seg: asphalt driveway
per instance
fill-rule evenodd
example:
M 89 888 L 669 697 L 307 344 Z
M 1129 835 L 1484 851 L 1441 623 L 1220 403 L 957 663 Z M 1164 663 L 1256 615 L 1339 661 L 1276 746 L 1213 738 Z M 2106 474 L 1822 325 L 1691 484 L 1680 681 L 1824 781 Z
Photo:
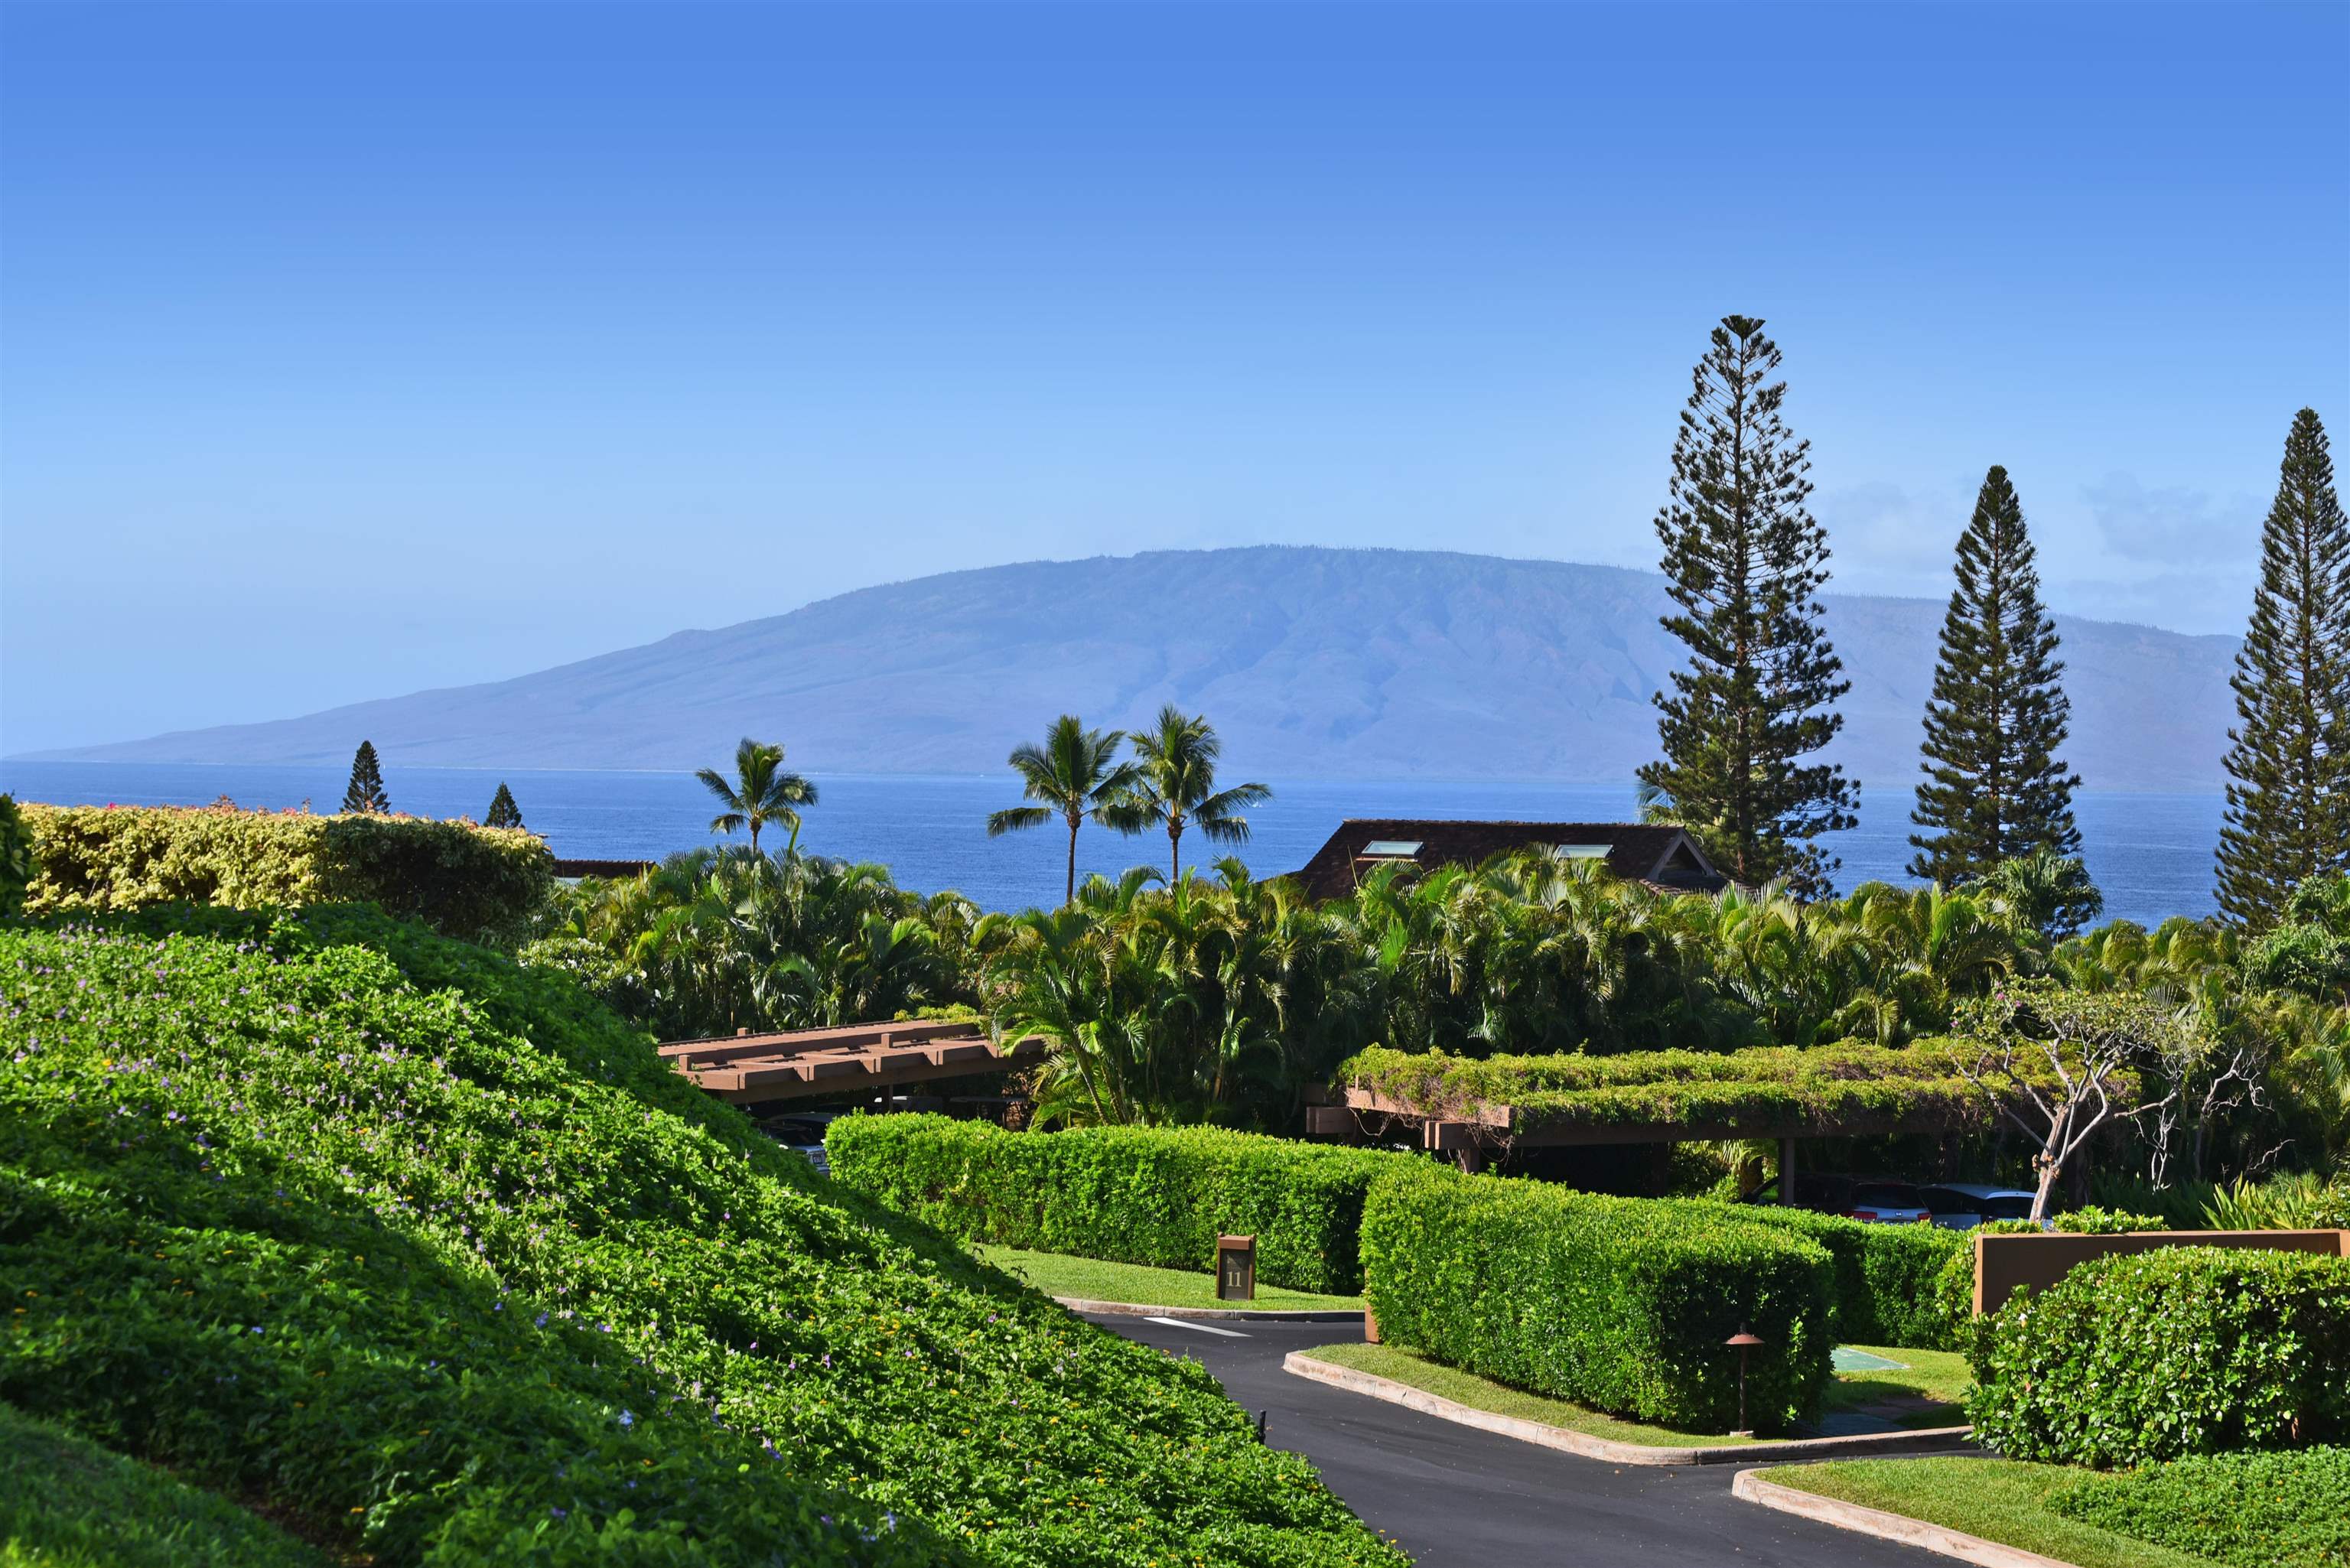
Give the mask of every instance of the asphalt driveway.
M 1363 1520 L 1397 1538 L 1426 1568 L 1534 1568 L 1550 1564 L 1600 1568 L 1850 1564 L 1856 1568 L 1948 1568 L 1949 1558 L 1819 1525 L 1736 1500 L 1730 1491 L 1734 1467 L 1620 1468 L 1492 1435 L 1286 1374 L 1280 1366 L 1287 1352 L 1360 1336 L 1350 1324 L 1234 1321 L 1178 1324 L 1104 1315 L 1091 1320 L 1123 1335 L 1202 1362 L 1248 1411 L 1267 1413 L 1268 1442 L 1305 1455 Z

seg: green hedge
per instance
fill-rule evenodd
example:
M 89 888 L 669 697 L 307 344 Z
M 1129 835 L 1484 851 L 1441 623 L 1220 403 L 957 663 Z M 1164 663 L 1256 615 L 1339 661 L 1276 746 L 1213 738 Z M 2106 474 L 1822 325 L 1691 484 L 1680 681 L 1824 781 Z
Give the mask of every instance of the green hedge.
M 1215 1128 L 1091 1127 L 1048 1133 L 1011 1133 L 988 1123 L 925 1115 L 846 1118 L 831 1125 L 826 1142 L 834 1177 L 890 1207 L 968 1240 L 1109 1261 L 1203 1272 L 1211 1268 L 1219 1232 L 1255 1236 L 1259 1280 L 1295 1290 L 1347 1295 L 1363 1288 L 1357 1241 L 1367 1190 L 1383 1170 L 1420 1162 L 1407 1156 L 1287 1140 Z
M 1808 1238 L 1826 1250 L 1834 1262 L 1837 1336 L 1846 1343 L 1956 1350 L 1964 1348 L 1972 1281 L 1971 1243 L 1969 1234 L 1928 1224 L 1870 1223 L 1800 1209 L 1689 1200 L 1686 1205 L 1728 1219 L 1740 1219 Z M 1954 1314 L 1946 1291 L 1945 1273 L 1954 1263 L 1964 1268 L 1968 1300 Z
M 1368 1300 L 1383 1338 L 1508 1385 L 1572 1399 L 1602 1410 L 1692 1431 L 1726 1432 L 1737 1424 L 1738 1358 L 1722 1342 L 1745 1326 L 1766 1341 L 1752 1357 L 1748 1410 L 1758 1429 L 1773 1429 L 1814 1410 L 1830 1373 L 1833 1264 L 1823 1247 L 1786 1231 L 1683 1209 L 1674 1223 L 1658 1224 L 1659 1204 L 1580 1194 L 1544 1183 L 1465 1177 L 1427 1164 L 1399 1168 L 1374 1187 L 1365 1213 L 1362 1243 Z
M 526 832 L 407 816 L 247 811 L 232 807 L 56 806 L 28 803 L 22 807 L 37 867 L 26 906 L 28 914 L 121 910 L 172 901 L 249 909 L 367 902 L 461 939 L 500 940 L 516 939 L 553 890 L 553 859 L 544 841 Z
M 2021 1294 L 1977 1323 L 1970 1355 L 1977 1382 L 1968 1410 L 1980 1439 L 2010 1457 L 2098 1466 L 2132 1465 L 2236 1449 L 2300 1448 L 2350 1439 L 2350 1259 L 2246 1250 L 2182 1247 L 2085 1262 L 2044 1293 Z
M 2350 1563 L 2350 1448 L 2322 1448 L 2294 1452 L 2239 1452 L 2191 1458 L 2118 1474 L 2091 1475 L 2049 1497 L 2054 1512 L 2130 1537 L 2183 1552 L 2233 1568 L 2276 1568 L 2280 1565 L 2330 1565 Z

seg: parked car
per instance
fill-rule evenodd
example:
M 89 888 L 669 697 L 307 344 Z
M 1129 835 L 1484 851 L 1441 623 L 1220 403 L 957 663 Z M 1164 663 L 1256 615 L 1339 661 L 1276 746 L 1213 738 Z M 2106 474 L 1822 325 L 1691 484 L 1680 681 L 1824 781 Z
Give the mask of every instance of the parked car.
M 817 1171 L 829 1174 L 828 1158 L 823 1142 L 827 1128 L 835 1113 L 815 1112 L 789 1114 L 774 1117 L 761 1123 L 761 1130 L 772 1138 L 806 1158 Z
M 1799 1172 L 1795 1185 L 1797 1207 L 1871 1221 L 1893 1223 L 1915 1223 L 1931 1219 L 1919 1189 L 1914 1184 L 1888 1179 L 1855 1178 L 1847 1175 Z M 1778 1181 L 1774 1176 L 1742 1198 L 1742 1202 L 1769 1204 L 1778 1202 Z
M 1882 1181 L 1856 1183 L 1840 1212 L 1850 1218 L 1868 1221 L 1889 1223 L 1915 1223 L 1929 1221 L 1931 1215 L 1918 1188 L 1907 1183 Z
M 2028 1219 L 2036 1195 L 2030 1191 L 1977 1183 L 1946 1183 L 1921 1188 L 1920 1194 L 1936 1226 L 1956 1230 L 1970 1230 L 1989 1220 Z

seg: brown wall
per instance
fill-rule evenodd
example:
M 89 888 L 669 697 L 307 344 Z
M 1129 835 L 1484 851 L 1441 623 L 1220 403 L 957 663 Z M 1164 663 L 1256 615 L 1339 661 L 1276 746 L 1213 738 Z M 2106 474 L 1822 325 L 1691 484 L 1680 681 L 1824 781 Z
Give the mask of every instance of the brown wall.
M 1982 1314 L 1987 1303 L 2002 1305 L 2017 1284 L 2042 1290 L 2059 1282 L 2074 1265 L 2093 1259 L 2182 1245 L 2251 1248 L 2350 1256 L 2350 1230 L 2136 1232 L 2114 1235 L 2044 1234 L 1981 1235 L 1975 1238 L 1975 1314 Z

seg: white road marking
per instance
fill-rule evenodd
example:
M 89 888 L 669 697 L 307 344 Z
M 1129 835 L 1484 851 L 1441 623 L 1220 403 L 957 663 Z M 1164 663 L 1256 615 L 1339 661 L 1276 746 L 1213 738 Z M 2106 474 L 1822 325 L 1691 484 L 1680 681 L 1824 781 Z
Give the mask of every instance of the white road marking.
M 1252 1335 L 1237 1331 L 1213 1326 L 1204 1323 L 1162 1316 L 1149 1316 L 1142 1320 L 1152 1324 L 1191 1330 L 1225 1337 L 1252 1337 Z

